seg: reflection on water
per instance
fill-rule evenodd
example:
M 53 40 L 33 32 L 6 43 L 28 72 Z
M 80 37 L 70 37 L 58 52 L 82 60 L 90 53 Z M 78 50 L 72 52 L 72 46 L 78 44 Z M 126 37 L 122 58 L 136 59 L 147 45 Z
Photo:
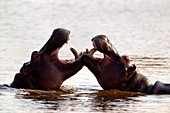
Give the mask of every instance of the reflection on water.
M 169 111 L 169 106 L 165 104 L 169 103 L 168 98 L 169 100 L 170 96 L 168 95 L 147 95 L 139 93 L 125 92 L 115 90 L 105 91 L 90 91 L 85 93 L 81 92 L 79 92 L 79 94 L 77 89 L 70 89 L 62 88 L 58 91 L 52 91 L 34 90 L 14 89 L 3 87 L 0 90 L 2 93 L 0 96 L 0 100 L 2 96 L 3 97 L 8 97 L 8 99 L 11 99 L 18 103 L 9 103 L 10 107 L 9 105 L 8 111 L 10 111 L 10 109 L 16 109 L 13 111 L 20 111 L 24 110 L 28 112 L 32 110 L 32 111 L 39 112 L 92 112 L 138 112 L 140 113 L 145 112 L 149 113 L 153 111 L 157 111 L 155 110 L 158 106 L 165 107 L 160 111 L 167 112 Z M 2 109 L 2 111 L 7 111 L 4 109 Z M 15 106 L 20 106 L 19 108 Z M 6 104 L 6 102 L 3 103 Z
M 87 0 L 83 1 L 73 0 L 21 0 L 1 0 L 0 3 L 0 75 L 0 84 L 6 84 L 11 83 L 15 74 L 19 71 L 24 62 L 29 61 L 31 53 L 35 50 L 39 50 L 48 39 L 50 36 L 54 28 L 61 27 L 68 28 L 71 32 L 71 39 L 68 45 L 63 46 L 59 54 L 59 58 L 74 58 L 69 49 L 69 48 L 74 47 L 79 51 L 83 51 L 87 48 L 92 48 L 91 38 L 99 34 L 104 34 L 108 36 L 110 40 L 117 49 L 121 55 L 126 54 L 130 56 L 133 62 L 139 67 L 140 71 L 150 79 L 152 83 L 158 80 L 166 83 L 170 83 L 170 56 L 170 13 L 169 0 L 106 0 Z M 38 113 L 59 112 L 100 112 L 121 112 L 128 113 L 134 112 L 141 113 L 162 112 L 169 113 L 170 109 L 170 95 L 146 95 L 135 93 L 112 91 L 102 91 L 102 89 L 93 75 L 85 66 L 82 70 L 65 82 L 59 91 L 42 91 L 15 89 L 0 86 L 0 112 L 5 113 L 23 113 L 23 111 L 27 113 L 34 112 Z M 99 53 L 96 57 L 102 57 Z
M 82 93 L 75 93 L 78 91 L 69 90 L 68 88 L 68 90 L 52 91 L 32 90 L 28 90 L 20 89 L 22 90 L 17 90 L 17 91 L 16 95 L 13 95 L 15 99 L 24 100 L 26 99 L 29 102 L 28 100 L 31 100 L 31 103 L 35 103 L 33 104 L 39 108 L 35 108 L 38 109 L 61 111 L 81 111 L 84 109 L 86 112 L 91 111 L 110 111 L 118 108 L 121 109 L 125 109 L 129 106 L 127 105 L 136 101 L 128 97 L 133 97 L 142 96 L 143 94 L 138 93 L 124 92 L 115 90 L 107 91 L 97 91 Z M 12 89 L 14 90 L 11 89 L 11 94 L 15 90 L 16 92 L 16 89 Z M 39 104 L 38 106 L 35 104 Z M 43 108 L 40 107 L 44 106 L 43 107 Z

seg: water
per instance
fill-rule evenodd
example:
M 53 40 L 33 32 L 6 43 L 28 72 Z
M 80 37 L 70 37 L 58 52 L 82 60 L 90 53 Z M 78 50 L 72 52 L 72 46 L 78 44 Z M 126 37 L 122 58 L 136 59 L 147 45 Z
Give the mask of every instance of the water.
M 14 76 L 19 70 L 24 62 L 29 61 L 31 53 L 35 50 L 39 50 L 48 39 L 55 28 L 62 27 L 71 30 L 71 39 L 68 45 L 64 45 L 59 54 L 61 58 L 68 59 L 73 58 L 73 56 L 68 48 L 73 47 L 79 51 L 83 51 L 87 48 L 93 48 L 90 39 L 96 35 L 101 34 L 106 34 L 122 56 L 125 54 L 130 56 L 135 64 L 139 66 L 141 72 L 149 78 L 153 83 L 157 80 L 167 83 L 170 83 L 170 63 L 170 44 L 170 1 L 168 0 L 92 0 L 87 0 L 83 1 L 77 0 L 31 0 L 1 0 L 0 3 L 0 84 L 10 84 Z M 27 113 L 32 112 L 40 113 L 63 112 L 96 112 L 100 113 L 105 112 L 122 112 L 126 113 L 133 112 L 143 113 L 160 112 L 169 113 L 170 109 L 170 95 L 141 95 L 115 91 L 102 91 L 102 90 L 92 73 L 85 67 L 80 71 L 76 75 L 65 81 L 61 88 L 61 91 L 42 91 L 22 90 L 0 87 L 0 112 L 5 113 L 23 112 Z M 101 58 L 101 54 L 97 53 L 96 56 Z

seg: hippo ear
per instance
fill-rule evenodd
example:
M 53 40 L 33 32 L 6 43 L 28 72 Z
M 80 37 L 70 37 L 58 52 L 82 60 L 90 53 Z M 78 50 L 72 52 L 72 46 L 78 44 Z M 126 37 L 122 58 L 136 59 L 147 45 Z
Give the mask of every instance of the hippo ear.
M 40 61 L 40 54 L 36 51 L 34 51 L 31 56 L 31 62 L 32 62 L 36 63 Z

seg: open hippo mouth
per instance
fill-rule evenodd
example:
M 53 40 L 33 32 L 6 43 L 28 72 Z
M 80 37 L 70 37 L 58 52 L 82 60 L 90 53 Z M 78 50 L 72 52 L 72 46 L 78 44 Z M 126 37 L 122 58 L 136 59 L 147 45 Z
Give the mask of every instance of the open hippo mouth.
M 54 55 L 56 56 L 59 50 L 69 39 L 70 31 L 66 29 L 62 28 L 57 28 L 59 29 L 55 29 L 52 34 L 50 38 L 42 48 L 41 48 L 39 52 L 35 51 L 32 53 L 31 58 L 31 59 L 35 59 L 33 60 L 32 61 L 38 62 L 39 60 L 39 54 L 44 54 L 48 57 L 54 56 Z M 21 73 L 24 75 L 28 75 L 30 72 L 30 63 L 32 62 L 26 62 L 20 70 L 20 74 Z
M 34 51 L 31 56 L 31 61 L 35 62 L 39 62 L 39 61 L 40 57 L 39 59 L 40 54 L 44 54 L 42 55 L 53 59 L 56 58 L 57 58 L 59 49 L 66 43 L 67 43 L 69 39 L 70 31 L 66 29 L 62 28 L 57 28 L 59 29 L 55 29 L 52 34 L 50 38 L 46 43 L 40 50 L 38 53 L 38 51 Z M 29 61 L 27 65 L 30 63 Z
M 105 35 L 97 35 L 99 36 L 95 36 L 94 39 L 93 37 L 91 41 L 93 42 L 93 46 L 99 51 L 103 53 L 109 53 L 107 52 L 112 51 L 113 47 L 112 49 L 112 45 L 108 39 Z

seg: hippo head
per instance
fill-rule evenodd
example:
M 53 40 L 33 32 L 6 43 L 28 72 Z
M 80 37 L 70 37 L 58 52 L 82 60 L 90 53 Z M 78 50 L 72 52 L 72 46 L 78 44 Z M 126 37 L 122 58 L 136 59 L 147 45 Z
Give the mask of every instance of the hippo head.
M 29 88 L 33 89 L 37 87 L 36 85 L 35 87 L 33 80 L 34 82 L 34 74 L 32 73 L 33 68 L 35 71 L 37 68 L 35 68 L 36 66 L 41 65 L 41 68 L 43 63 L 44 63 L 46 67 L 48 66 L 49 58 L 51 55 L 56 53 L 69 39 L 70 31 L 66 29 L 62 28 L 59 28 L 54 30 L 50 38 L 46 43 L 40 50 L 39 52 L 33 52 L 31 57 L 31 61 L 30 61 L 26 63 L 21 67 L 20 72 L 16 74 L 13 81 L 10 85 L 11 87 L 18 88 Z M 32 68 L 34 64 L 37 65 Z
M 112 51 L 112 45 L 107 37 L 108 36 L 102 35 L 99 35 L 95 36 L 93 39 L 92 37 L 93 46 L 99 51 L 106 54 L 107 53 L 111 51 Z
M 107 36 L 103 35 L 98 35 L 93 38 L 92 39 L 93 45 L 97 50 L 105 55 L 109 56 L 111 59 L 114 59 L 114 61 L 121 62 L 123 62 L 121 58 L 116 49 L 109 40 Z

